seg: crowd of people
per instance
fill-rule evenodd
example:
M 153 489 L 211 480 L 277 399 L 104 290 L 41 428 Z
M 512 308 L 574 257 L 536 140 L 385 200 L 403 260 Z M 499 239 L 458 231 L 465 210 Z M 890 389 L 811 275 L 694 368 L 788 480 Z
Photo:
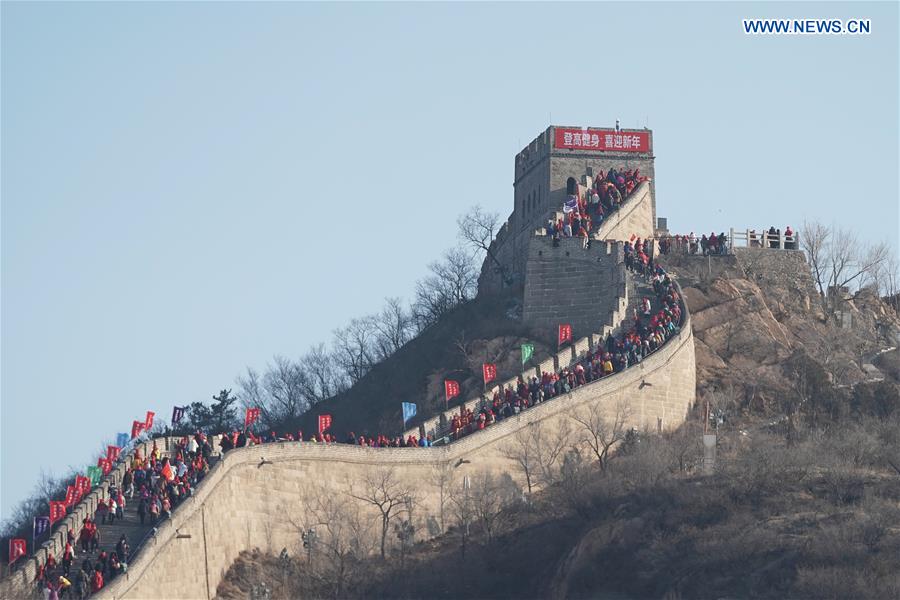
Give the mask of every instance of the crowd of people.
M 723 231 L 717 235 L 713 232 L 708 235 L 702 234 L 699 238 L 691 231 L 689 235 L 678 234 L 660 238 L 658 245 L 660 253 L 665 255 L 672 254 L 678 254 L 695 255 L 700 254 L 704 256 L 725 255 L 729 253 L 730 247 L 728 237 Z
M 110 486 L 107 499 L 99 501 L 94 517 L 85 519 L 77 540 L 70 529 L 60 562 L 51 554 L 36 576 L 37 589 L 48 599 L 72 598 L 83 599 L 97 592 L 127 570 L 132 551 L 126 535 L 122 534 L 114 549 L 108 552 L 101 548 L 101 531 L 97 524 L 112 524 L 124 518 L 127 504 L 137 503 L 136 513 L 141 525 L 155 525 L 192 494 L 196 486 L 208 472 L 213 449 L 210 439 L 201 431 L 178 440 L 168 456 L 163 456 L 155 441 L 146 457 L 138 450 L 126 458 L 128 465 L 120 482 Z M 552 398 L 565 394 L 580 386 L 608 377 L 642 361 L 678 332 L 682 323 L 681 298 L 670 277 L 661 266 L 653 264 L 648 240 L 638 238 L 625 244 L 627 267 L 648 277 L 656 297 L 656 310 L 648 296 L 641 299 L 630 320 L 623 323 L 621 335 L 611 335 L 583 354 L 573 365 L 526 379 L 520 375 L 517 383 L 495 391 L 491 398 L 484 397 L 475 410 L 462 406 L 449 422 L 443 422 L 440 433 L 454 440 L 487 427 Z M 224 432 L 218 443 L 223 454 L 237 447 L 284 441 L 305 441 L 324 444 L 343 443 L 375 448 L 430 447 L 434 442 L 432 435 L 416 436 L 357 435 L 351 431 L 342 442 L 328 431 L 313 434 L 306 440 L 302 431 L 277 434 L 274 430 L 257 435 L 250 430 Z
M 563 237 L 581 237 L 588 240 L 594 226 L 598 226 L 624 202 L 641 182 L 649 180 L 646 176 L 641 176 L 638 169 L 629 170 L 610 168 L 608 172 L 601 171 L 583 195 L 577 193 L 569 194 L 563 209 L 565 217 L 548 221 L 545 232 L 556 239 Z
M 342 443 L 377 448 L 430 447 L 432 443 L 432 435 L 420 438 L 415 435 L 410 435 L 405 438 L 401 435 L 389 436 L 383 434 L 369 435 L 357 435 L 352 431 L 342 440 L 328 431 L 312 434 L 305 438 L 302 430 L 298 430 L 295 434 L 289 431 L 279 434 L 272 430 L 267 433 L 256 435 L 250 431 L 232 431 L 223 433 L 219 443 L 223 454 L 235 448 L 274 442 L 295 441 L 326 444 Z
M 723 231 L 717 235 L 714 231 L 708 235 L 702 234 L 699 238 L 692 231 L 689 235 L 677 234 L 673 236 L 667 236 L 659 238 L 658 247 L 661 254 L 676 254 L 712 256 L 730 254 L 732 241 Z M 748 242 L 750 247 L 781 248 L 782 231 L 771 226 L 766 232 L 758 233 L 752 229 L 748 232 L 749 237 Z M 795 232 L 788 225 L 784 232 L 784 249 L 797 249 L 797 241 Z
M 653 310 L 650 298 L 642 298 L 632 316 L 629 327 L 623 324 L 621 336 L 608 335 L 604 341 L 586 352 L 571 367 L 567 366 L 555 373 L 543 373 L 541 377 L 533 376 L 527 381 L 520 375 L 515 386 L 509 385 L 503 390 L 496 390 L 491 399 L 484 398 L 476 410 L 462 406 L 459 414 L 453 416 L 449 424 L 449 434 L 454 440 L 483 429 L 494 423 L 515 415 L 544 401 L 569 392 L 578 387 L 617 373 L 640 362 L 680 331 L 683 316 L 679 292 L 663 268 L 658 265 L 646 271 L 656 296 L 658 308 Z
M 99 500 L 94 518 L 84 518 L 77 540 L 72 530 L 68 530 L 66 543 L 60 562 L 51 554 L 38 572 L 35 583 L 44 597 L 53 600 L 64 598 L 83 599 L 96 592 L 127 570 L 132 550 L 126 535 L 122 534 L 114 549 L 109 552 L 101 548 L 101 525 L 111 524 L 125 518 L 126 503 L 137 502 L 137 512 L 140 523 L 154 525 L 162 518 L 170 516 L 173 509 L 189 496 L 208 471 L 212 447 L 204 434 L 198 433 L 193 436 L 188 436 L 176 443 L 169 456 L 163 456 L 155 441 L 147 457 L 137 450 L 127 458 L 128 464 L 121 481 L 111 483 L 107 498 Z M 75 570 L 79 555 L 82 559 L 80 567 Z
M 779 248 L 782 233 L 781 230 L 771 226 L 768 230 L 762 234 L 757 234 L 756 230 L 750 230 L 749 235 L 749 242 L 751 247 L 758 247 Z M 794 232 L 790 226 L 787 226 L 784 232 L 784 249 L 793 250 L 797 249 L 797 241 Z

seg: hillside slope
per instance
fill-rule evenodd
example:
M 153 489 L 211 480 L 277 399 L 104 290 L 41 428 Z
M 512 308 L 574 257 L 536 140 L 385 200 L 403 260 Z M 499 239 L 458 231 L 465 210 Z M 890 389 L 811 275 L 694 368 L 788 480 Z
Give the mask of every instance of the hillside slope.
M 717 258 L 663 257 L 668 270 L 678 273 L 694 322 L 699 400 L 709 399 L 718 433 L 718 457 L 713 475 L 701 474 L 700 415 L 676 432 L 662 436 L 646 433 L 630 438 L 605 470 L 578 471 L 525 503 L 505 509 L 499 532 L 490 537 L 477 527 L 470 540 L 460 528 L 387 561 L 354 558 L 346 563 L 344 597 L 443 598 L 703 598 L 707 597 L 900 598 L 900 572 L 895 568 L 900 549 L 900 397 L 896 383 L 898 315 L 878 299 L 863 293 L 843 306 L 853 319 L 847 328 L 825 319 L 814 290 L 796 255 L 775 257 L 781 263 L 767 267 L 755 256 Z M 305 566 L 299 561 L 280 563 L 271 555 L 247 553 L 236 563 L 219 589 L 220 598 L 245 597 L 254 581 L 275 581 L 287 563 L 292 576 L 275 590 L 275 597 L 320 597 L 332 595 L 330 563 L 324 555 Z
M 481 367 L 483 362 L 497 363 L 499 381 L 521 372 L 519 345 L 528 341 L 535 343 L 534 364 L 548 357 L 550 348 L 534 336 L 518 319 L 510 317 L 509 312 L 515 311 L 516 303 L 509 297 L 493 296 L 474 300 L 457 307 L 404 346 L 392 356 L 376 366 L 349 390 L 317 405 L 300 419 L 297 426 L 308 432 L 315 432 L 317 415 L 327 413 L 333 416 L 333 432 L 342 437 L 348 430 L 360 434 L 395 433 L 402 430 L 401 401 L 418 403 L 418 415 L 408 424 L 415 425 L 444 409 L 444 378 L 451 378 L 460 382 L 461 394 L 450 403 L 451 407 L 480 393 L 482 388 Z

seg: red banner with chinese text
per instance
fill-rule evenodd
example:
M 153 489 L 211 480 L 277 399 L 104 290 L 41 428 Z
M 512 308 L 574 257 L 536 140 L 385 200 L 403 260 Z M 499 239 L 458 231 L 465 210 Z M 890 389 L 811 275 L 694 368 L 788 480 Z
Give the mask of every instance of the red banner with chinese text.
M 486 384 L 496 379 L 497 374 L 496 365 L 491 363 L 483 363 L 483 375 L 484 383 Z
M 55 522 L 60 520 L 66 516 L 66 507 L 65 502 L 54 501 L 50 501 L 49 504 L 50 509 L 49 512 L 49 516 L 51 524 L 55 523 Z
M 10 539 L 9 544 L 9 565 L 13 564 L 17 559 L 27 554 L 26 539 Z
M 331 427 L 332 421 L 332 417 L 330 414 L 318 415 L 318 430 L 320 434 Z
M 121 450 L 119 447 L 111 445 L 107 447 L 107 459 L 112 462 L 116 461 L 119 456 Z
M 445 397 L 446 401 L 447 401 L 460 395 L 460 387 L 458 382 L 453 380 L 445 380 Z
M 245 421 L 245 429 L 248 428 L 256 422 L 259 417 L 260 409 L 256 407 L 246 408 Z
M 650 152 L 650 133 L 646 131 L 625 131 L 567 128 L 555 128 L 554 148 L 589 150 L 609 152 Z
M 565 342 L 572 342 L 572 329 L 570 324 L 560 324 L 558 332 L 558 344 L 561 345 Z

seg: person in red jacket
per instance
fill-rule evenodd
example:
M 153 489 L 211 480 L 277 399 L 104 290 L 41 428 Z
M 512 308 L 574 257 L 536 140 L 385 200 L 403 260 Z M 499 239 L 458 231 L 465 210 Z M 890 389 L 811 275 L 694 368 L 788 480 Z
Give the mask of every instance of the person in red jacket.
M 96 593 L 100 591 L 103 587 L 104 583 L 103 576 L 100 569 L 95 569 L 92 578 L 91 583 L 91 587 L 92 593 Z

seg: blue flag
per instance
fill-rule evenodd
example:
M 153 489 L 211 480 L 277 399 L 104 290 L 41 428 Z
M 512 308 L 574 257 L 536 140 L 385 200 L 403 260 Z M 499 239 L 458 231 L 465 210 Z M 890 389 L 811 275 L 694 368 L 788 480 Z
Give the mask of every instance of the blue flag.
M 417 411 L 417 405 L 414 403 L 403 402 L 402 405 L 403 421 L 405 426 L 408 420 L 415 416 Z
M 119 448 L 123 448 L 127 446 L 130 440 L 129 433 L 118 433 L 117 436 L 116 444 Z
M 36 539 L 40 537 L 49 529 L 50 525 L 50 521 L 49 516 L 42 516 L 38 517 L 34 517 L 33 530 L 33 539 Z

